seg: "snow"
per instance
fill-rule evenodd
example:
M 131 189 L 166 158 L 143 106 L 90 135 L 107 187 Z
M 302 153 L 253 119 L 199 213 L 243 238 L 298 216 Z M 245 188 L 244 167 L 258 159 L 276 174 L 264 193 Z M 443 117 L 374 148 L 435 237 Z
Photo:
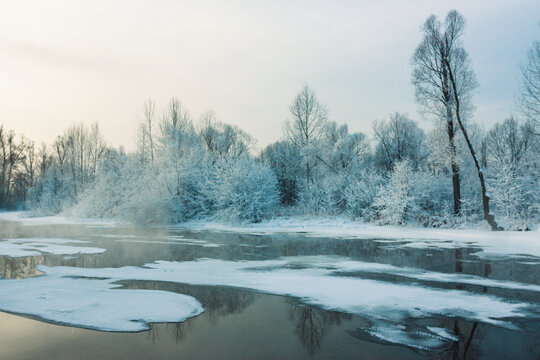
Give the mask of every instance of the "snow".
M 17 222 L 24 226 L 56 225 L 82 225 L 106 227 L 117 226 L 121 223 L 116 220 L 104 219 L 76 218 L 58 215 L 50 216 L 33 216 L 29 211 L 10 211 L 8 212 L 0 212 L 0 220 L 6 221 Z
M 162 291 L 118 289 L 119 285 L 116 285 L 110 280 L 69 278 L 51 274 L 43 276 L 21 280 L 0 280 L 0 310 L 8 312 L 36 316 L 52 322 L 92 329 L 121 332 L 135 332 L 149 329 L 149 324 L 156 322 L 179 322 L 197 315 L 203 312 L 201 304 L 195 299 L 189 296 Z
M 457 342 L 459 339 L 456 335 L 452 334 L 448 329 L 439 327 L 435 327 L 427 326 L 427 329 L 438 336 L 443 338 L 446 339 Z
M 475 255 L 484 258 L 497 258 L 508 255 L 540 257 L 540 231 L 507 231 L 495 232 L 487 230 L 469 229 L 443 229 L 390 226 L 380 226 L 369 224 L 359 223 L 344 219 L 318 219 L 278 218 L 261 223 L 234 225 L 203 221 L 193 221 L 174 226 L 178 229 L 223 231 L 249 234 L 266 235 L 288 233 L 299 233 L 308 236 L 353 239 L 369 239 L 404 242 L 401 246 L 408 246 L 418 248 L 444 248 L 475 247 L 479 250 Z
M 311 266 L 323 262 L 325 258 L 307 256 L 261 261 L 228 261 L 212 259 L 203 259 L 187 262 L 174 262 L 160 261 L 140 267 L 132 267 L 89 269 L 82 268 L 38 266 L 39 270 L 53 277 L 79 277 L 102 278 L 112 281 L 131 280 L 162 281 L 195 285 L 224 286 L 251 289 L 260 292 L 299 298 L 302 302 L 330 310 L 355 314 L 367 319 L 371 326 L 365 331 L 376 337 L 418 348 L 432 348 L 440 346 L 441 341 L 448 341 L 449 337 L 436 334 L 426 328 L 423 335 L 419 337 L 417 329 L 413 334 L 399 326 L 405 319 L 430 317 L 436 315 L 464 318 L 513 329 L 517 328 L 510 320 L 515 317 L 536 316 L 539 306 L 480 293 L 424 287 L 417 284 L 399 284 L 340 275 L 340 271 L 371 267 L 366 263 L 355 266 L 338 258 L 319 266 Z M 371 264 L 373 269 L 380 270 L 383 264 Z M 538 291 L 538 287 L 532 286 L 529 290 Z M 518 286 L 526 287 L 526 283 Z M 443 276 L 441 281 L 447 281 Z
M 402 325 L 383 324 L 378 324 L 368 329 L 362 329 L 368 334 L 382 340 L 390 343 L 403 345 L 422 350 L 428 350 L 438 348 L 444 345 L 446 338 L 440 336 L 436 336 L 428 332 L 420 331 L 407 331 L 406 327 Z
M 530 284 L 517 282 L 484 278 L 479 276 L 457 273 L 444 273 L 424 270 L 419 268 L 395 266 L 388 264 L 363 262 L 350 260 L 349 258 L 337 256 L 300 256 L 296 257 L 288 257 L 287 260 L 290 265 L 296 266 L 307 267 L 306 266 L 331 269 L 337 273 L 342 274 L 362 272 L 395 275 L 421 281 L 448 283 L 455 283 L 515 290 L 522 290 L 536 292 L 540 292 L 540 285 Z
M 173 236 L 163 240 L 143 240 L 121 239 L 118 240 L 116 238 L 115 241 L 120 242 L 140 243 L 157 244 L 174 244 L 191 246 L 210 247 L 214 248 L 223 246 L 223 244 L 209 242 L 204 240 L 192 239 L 188 239 L 177 236 Z
M 45 253 L 49 254 L 62 255 L 91 254 L 97 254 L 105 252 L 106 249 L 95 247 L 89 247 L 65 245 L 66 244 L 76 244 L 89 243 L 85 241 L 68 239 L 44 238 L 23 238 L 19 239 L 7 239 L 3 241 L 0 241 L 0 256 L 18 257 L 33 256 L 39 256 Z

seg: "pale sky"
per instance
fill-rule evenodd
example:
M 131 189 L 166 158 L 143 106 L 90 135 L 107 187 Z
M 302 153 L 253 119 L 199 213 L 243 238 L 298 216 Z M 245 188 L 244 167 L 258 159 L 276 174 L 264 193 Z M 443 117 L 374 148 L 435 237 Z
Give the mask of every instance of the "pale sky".
M 98 121 L 108 142 L 132 148 L 144 100 L 151 96 L 160 108 L 173 96 L 181 99 L 195 119 L 207 109 L 214 109 L 219 120 L 238 125 L 253 136 L 260 147 L 279 139 L 292 99 L 304 83 L 309 84 L 328 108 L 330 120 L 349 124 L 350 130 L 370 133 L 373 120 L 385 118 L 394 111 L 406 112 L 425 127 L 430 125 L 418 112 L 411 83 L 411 56 L 421 37 L 420 27 L 431 13 L 443 18 L 450 9 L 456 9 L 466 17 L 468 23 L 464 40 L 480 84 L 474 98 L 476 109 L 474 120 L 487 127 L 516 113 L 515 101 L 519 78 L 519 65 L 533 41 L 540 38 L 540 0 L 503 0 L 435 1 L 431 0 L 333 1 L 304 0 L 290 1 L 163 1 L 104 0 L 82 1 L 18 1 L 0 0 L 0 123 L 36 141 L 50 143 L 72 123 Z

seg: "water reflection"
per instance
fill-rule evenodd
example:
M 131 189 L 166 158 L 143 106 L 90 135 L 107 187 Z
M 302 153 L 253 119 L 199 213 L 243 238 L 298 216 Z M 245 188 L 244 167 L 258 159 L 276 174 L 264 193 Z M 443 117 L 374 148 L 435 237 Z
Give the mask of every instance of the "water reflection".
M 171 337 L 177 344 L 184 340 L 189 333 L 193 330 L 195 321 L 193 319 L 189 319 L 182 322 L 163 324 L 166 326 L 160 326 L 156 324 L 151 325 L 151 329 L 147 332 L 147 336 L 150 342 L 155 345 L 160 339 L 160 337 Z
M 7 279 L 24 279 L 33 276 L 37 275 L 39 273 L 36 268 L 36 266 L 44 262 L 44 256 L 39 256 L 29 257 L 13 258 L 6 256 L 0 256 L 0 276 Z
M 294 325 L 294 332 L 306 350 L 312 355 L 321 347 L 321 343 L 323 339 L 328 332 L 333 327 L 341 325 L 343 321 L 351 321 L 353 315 L 324 310 L 307 306 L 300 306 L 289 303 L 288 318 Z

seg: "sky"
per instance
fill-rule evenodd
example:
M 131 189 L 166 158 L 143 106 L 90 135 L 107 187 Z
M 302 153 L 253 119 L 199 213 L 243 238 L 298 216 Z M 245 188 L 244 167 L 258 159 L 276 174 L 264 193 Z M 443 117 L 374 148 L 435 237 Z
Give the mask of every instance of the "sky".
M 372 121 L 384 119 L 396 111 L 406 113 L 427 129 L 431 120 L 423 117 L 414 99 L 414 88 L 411 84 L 411 56 L 422 37 L 421 26 L 431 13 L 443 18 L 450 9 L 456 9 L 467 18 L 467 27 L 463 40 L 470 57 L 480 85 L 473 98 L 477 109 L 473 120 L 486 127 L 517 113 L 515 102 L 519 86 L 519 67 L 533 41 L 540 39 L 540 0 L 493 0 L 445 1 L 423 0 L 336 1 L 308 0 L 139 1 L 107 0 L 81 1 L 68 0 L 30 1 L 0 0 L 0 124 L 36 141 L 50 143 L 71 124 L 98 122 L 109 145 L 134 148 L 137 125 L 145 99 L 152 98 L 161 109 L 171 97 L 180 98 L 195 120 L 205 111 L 213 108 L 219 121 L 237 125 L 253 136 L 259 148 L 280 139 L 290 102 L 305 83 L 314 89 L 321 103 L 327 106 L 330 120 L 348 124 L 350 130 L 371 133 Z

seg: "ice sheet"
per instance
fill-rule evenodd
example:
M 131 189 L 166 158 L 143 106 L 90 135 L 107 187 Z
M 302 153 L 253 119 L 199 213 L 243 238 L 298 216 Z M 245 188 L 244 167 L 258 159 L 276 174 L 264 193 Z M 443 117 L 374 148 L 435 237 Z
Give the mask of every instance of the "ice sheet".
M 203 311 L 201 304 L 195 299 L 189 296 L 162 291 L 118 289 L 118 285 L 113 284 L 110 280 L 71 278 L 49 274 L 40 277 L 21 280 L 0 280 L 0 310 L 8 312 L 36 316 L 53 322 L 87 328 L 109 331 L 140 331 L 148 329 L 151 322 L 178 322 L 197 315 Z
M 39 256 L 45 253 L 47 254 L 64 255 L 87 254 L 97 254 L 105 252 L 106 249 L 95 247 L 67 245 L 70 244 L 76 244 L 89 243 L 86 241 L 68 239 L 45 238 L 23 238 L 19 239 L 7 239 L 3 241 L 0 241 L 0 256 L 20 257 L 31 256 Z

